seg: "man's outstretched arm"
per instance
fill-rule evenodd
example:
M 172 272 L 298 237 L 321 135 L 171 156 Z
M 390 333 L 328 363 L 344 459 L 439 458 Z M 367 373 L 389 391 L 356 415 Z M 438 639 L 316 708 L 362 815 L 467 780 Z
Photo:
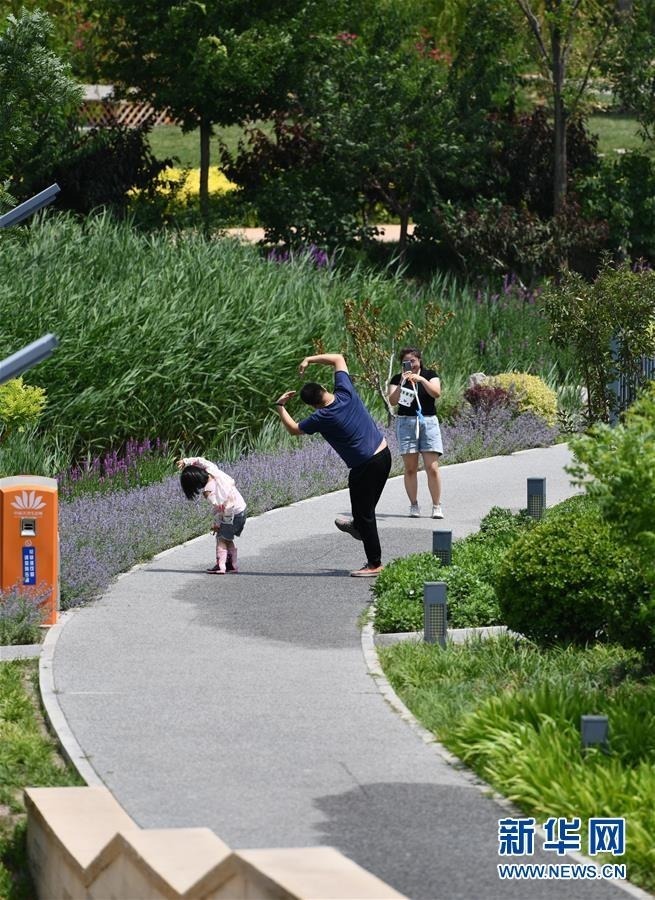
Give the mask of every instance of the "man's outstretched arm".
M 299 372 L 302 377 L 308 366 L 312 364 L 319 364 L 332 365 L 336 371 L 342 371 L 348 373 L 348 368 L 345 360 L 342 354 L 316 354 L 318 355 L 308 356 L 303 359 L 299 366 Z
M 286 430 L 293 436 L 301 436 L 303 434 L 296 421 L 285 408 L 288 400 L 296 394 L 296 391 L 290 390 L 282 394 L 276 401 L 275 406 L 281 421 Z

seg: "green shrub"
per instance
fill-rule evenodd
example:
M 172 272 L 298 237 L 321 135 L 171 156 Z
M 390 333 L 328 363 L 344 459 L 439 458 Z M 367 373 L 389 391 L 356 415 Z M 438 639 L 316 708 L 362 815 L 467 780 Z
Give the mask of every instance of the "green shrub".
M 651 587 L 655 586 L 655 384 L 651 383 L 626 414 L 624 424 L 611 428 L 605 425 L 597 425 L 590 433 L 571 442 L 577 462 L 570 470 L 598 505 L 616 540 L 629 545 L 633 549 L 642 571 Z
M 376 603 L 375 626 L 378 632 L 417 631 L 423 629 L 423 605 L 424 583 L 428 581 L 444 581 L 447 586 L 448 625 L 452 628 L 489 626 L 502 623 L 493 582 L 493 578 L 507 550 L 517 538 L 534 521 L 522 513 L 515 516 L 510 510 L 494 507 L 481 521 L 480 532 L 454 543 L 452 565 L 443 567 L 432 553 L 415 554 L 394 561 L 386 566 L 373 587 Z
M 22 429 L 37 422 L 46 404 L 45 390 L 39 387 L 24 385 L 23 378 L 19 377 L 0 385 L 0 438 L 4 438 L 11 433 Z
M 580 184 L 584 214 L 607 221 L 609 228 L 608 245 L 614 251 L 634 259 L 645 258 L 651 262 L 655 261 L 655 206 L 652 201 L 655 191 L 655 161 L 648 155 L 634 149 L 616 158 L 603 161 L 597 171 L 585 177 Z
M 551 425 L 555 424 L 557 413 L 557 395 L 540 377 L 524 373 L 501 373 L 490 377 L 489 381 L 491 385 L 503 388 L 513 393 L 519 412 L 525 412 L 530 411 L 541 417 Z
M 554 510 L 532 529 L 520 536 L 506 554 L 494 581 L 503 621 L 508 627 L 542 644 L 558 642 L 585 644 L 601 639 L 619 642 L 626 646 L 647 647 L 653 642 L 652 617 L 649 612 L 649 592 L 645 582 L 636 569 L 634 555 L 614 540 L 596 505 L 582 497 L 571 499 Z
M 436 556 L 428 551 L 394 560 L 383 569 L 372 588 L 376 601 L 375 627 L 379 633 L 420 630 L 423 625 L 423 586 L 426 581 L 442 580 L 444 569 Z
M 478 535 L 472 535 L 469 540 L 474 540 L 498 543 L 509 544 L 522 532 L 534 524 L 534 519 L 528 515 L 526 510 L 522 510 L 518 513 L 513 513 L 511 509 L 495 506 L 481 519 Z
M 447 584 L 447 606 L 448 628 L 480 627 L 500 624 L 499 609 L 494 588 L 486 578 L 459 565 L 455 564 L 444 568 L 441 580 Z

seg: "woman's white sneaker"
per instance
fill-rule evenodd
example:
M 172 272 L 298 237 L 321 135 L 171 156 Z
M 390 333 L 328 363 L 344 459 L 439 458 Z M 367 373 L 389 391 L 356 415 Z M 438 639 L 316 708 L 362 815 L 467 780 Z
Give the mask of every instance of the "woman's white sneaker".
M 443 519 L 444 517 L 441 505 L 437 504 L 432 506 L 432 519 Z
M 416 518 L 420 518 L 420 509 L 418 503 L 415 503 L 410 505 L 409 517 Z

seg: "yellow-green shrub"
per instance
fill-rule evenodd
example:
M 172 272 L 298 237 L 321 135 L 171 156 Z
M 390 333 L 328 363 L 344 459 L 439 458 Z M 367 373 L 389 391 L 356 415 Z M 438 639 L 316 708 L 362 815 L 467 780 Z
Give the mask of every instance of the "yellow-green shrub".
M 46 393 L 43 388 L 24 384 L 22 377 L 11 380 L 0 386 L 0 436 L 5 436 L 10 432 L 20 429 L 37 422 L 46 404 Z
M 490 384 L 509 390 L 514 394 L 516 404 L 520 412 L 530 411 L 541 417 L 551 425 L 555 424 L 557 412 L 557 395 L 540 377 L 525 373 L 510 373 L 495 374 L 488 379 Z

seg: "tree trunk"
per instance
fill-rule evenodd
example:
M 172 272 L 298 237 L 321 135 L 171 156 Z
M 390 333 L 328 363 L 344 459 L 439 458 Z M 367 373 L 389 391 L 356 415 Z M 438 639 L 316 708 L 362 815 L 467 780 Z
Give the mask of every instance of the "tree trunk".
M 403 261 L 405 257 L 407 244 L 408 232 L 409 211 L 403 210 L 400 214 L 400 227 L 398 247 L 398 254 L 401 261 Z
M 210 148 L 211 122 L 202 117 L 200 124 L 200 159 L 199 190 L 200 212 L 204 230 L 208 233 L 209 227 L 209 210 L 208 187 L 210 156 Z
M 567 187 L 567 159 L 566 110 L 563 95 L 563 87 L 565 75 L 564 66 L 565 66 L 560 32 L 557 28 L 552 31 L 552 63 L 553 85 L 554 119 L 554 170 L 553 193 L 553 212 L 555 216 L 562 211 L 566 201 Z

